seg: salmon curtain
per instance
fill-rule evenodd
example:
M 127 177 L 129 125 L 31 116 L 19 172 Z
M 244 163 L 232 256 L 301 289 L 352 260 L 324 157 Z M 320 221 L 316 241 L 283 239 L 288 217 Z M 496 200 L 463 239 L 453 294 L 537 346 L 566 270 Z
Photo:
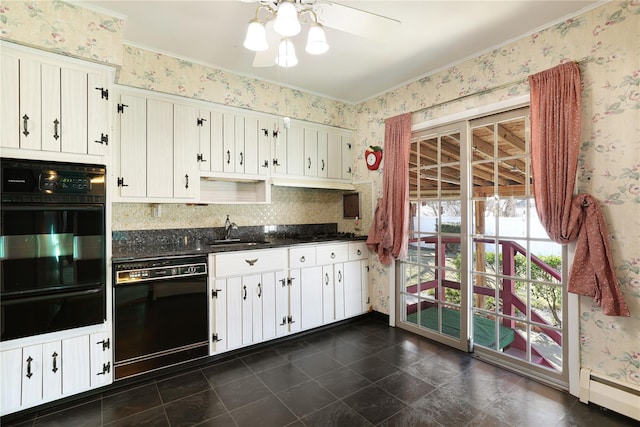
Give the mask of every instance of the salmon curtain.
M 383 196 L 378 200 L 367 241 L 367 245 L 376 252 L 381 263 L 389 265 L 395 259 L 405 257 L 407 250 L 408 214 L 408 167 L 411 132 L 411 112 L 386 119 L 385 124 L 383 184 Z
M 557 243 L 564 244 L 576 241 L 576 250 L 570 273 L 568 288 L 569 292 L 593 297 L 606 315 L 619 316 L 631 316 L 619 289 L 610 247 L 608 231 L 598 201 L 588 194 L 573 195 L 580 147 L 581 115 L 581 86 L 580 71 L 577 63 L 569 62 L 529 77 L 531 96 L 530 106 L 531 116 L 531 158 L 535 203 L 538 215 L 550 238 Z

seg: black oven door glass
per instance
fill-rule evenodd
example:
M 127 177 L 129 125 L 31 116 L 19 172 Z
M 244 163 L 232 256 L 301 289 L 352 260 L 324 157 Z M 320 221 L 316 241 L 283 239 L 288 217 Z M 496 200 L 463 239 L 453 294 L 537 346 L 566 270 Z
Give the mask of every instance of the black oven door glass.
M 44 206 L 36 207 L 2 206 L 2 228 L 0 238 L 0 271 L 2 298 L 33 295 L 54 290 L 69 291 L 90 285 L 104 284 L 106 279 L 105 266 L 105 222 L 103 204 L 93 206 L 68 206 L 64 207 Z
M 1 302 L 1 341 L 5 341 L 25 337 L 51 332 L 102 323 L 104 319 L 105 310 L 104 291 L 104 284 L 93 287 L 88 287 L 69 292 L 60 292 L 22 298 L 10 299 L 3 298 Z

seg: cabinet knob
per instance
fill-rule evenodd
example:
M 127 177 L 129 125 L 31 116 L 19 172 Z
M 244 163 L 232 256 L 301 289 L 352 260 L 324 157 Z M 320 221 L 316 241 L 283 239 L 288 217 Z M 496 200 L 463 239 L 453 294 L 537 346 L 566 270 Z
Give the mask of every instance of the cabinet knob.
M 358 256 L 362 254 L 361 250 L 359 249 L 357 249 L 357 254 Z
M 300 261 L 301 262 L 305 262 L 306 260 L 305 256 L 301 256 Z
M 336 256 L 335 253 L 332 252 L 330 256 L 333 260 Z

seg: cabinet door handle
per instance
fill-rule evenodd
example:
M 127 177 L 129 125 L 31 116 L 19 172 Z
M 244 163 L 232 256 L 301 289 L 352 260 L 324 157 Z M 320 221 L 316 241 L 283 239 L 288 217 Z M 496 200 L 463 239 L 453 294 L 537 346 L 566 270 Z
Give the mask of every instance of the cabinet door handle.
M 23 121 L 23 131 L 22 133 L 26 136 L 28 136 L 30 132 L 28 130 L 28 122 L 29 118 L 26 114 L 22 117 Z
M 328 286 L 329 282 L 329 278 L 328 273 L 325 273 L 325 285 Z
M 249 264 L 249 266 L 253 266 L 258 260 L 257 258 L 255 259 L 245 259 L 245 262 Z
M 308 169 L 312 168 L 311 167 L 311 158 L 308 158 Z
M 342 278 L 342 274 L 340 270 L 338 270 L 338 282 L 341 282 Z
M 58 127 L 60 123 L 58 119 L 56 119 L 53 121 L 54 127 L 54 132 L 53 136 L 55 140 L 59 139 L 60 137 L 58 130 L 59 131 Z
M 325 168 L 325 162 L 323 158 L 321 161 L 322 166 L 321 169 L 323 172 Z
M 247 296 L 247 290 L 246 286 L 243 286 L 243 300 L 246 300 Z
M 306 260 L 305 256 L 301 256 L 300 261 L 301 262 L 305 262 Z
M 57 356 L 58 356 L 57 352 L 53 352 L 52 357 L 52 372 L 56 373 L 58 371 L 57 362 Z
M 187 173 L 185 176 L 185 189 L 188 189 L 189 187 L 189 177 Z
M 335 259 L 336 256 L 334 252 L 332 252 L 330 256 L 332 259 Z
M 30 379 L 33 375 L 33 374 L 31 371 L 31 363 L 33 360 L 31 356 L 30 356 L 26 359 L 27 363 L 27 370 L 26 377 Z
M 230 152 L 231 151 L 227 150 L 227 164 L 230 164 L 230 159 L 231 157 Z
M 244 161 L 243 154 L 243 152 L 240 152 L 240 166 L 242 166 Z
M 258 291 L 258 295 L 257 293 L 258 298 L 262 298 L 261 297 L 262 292 L 261 285 L 259 282 L 257 286 Z

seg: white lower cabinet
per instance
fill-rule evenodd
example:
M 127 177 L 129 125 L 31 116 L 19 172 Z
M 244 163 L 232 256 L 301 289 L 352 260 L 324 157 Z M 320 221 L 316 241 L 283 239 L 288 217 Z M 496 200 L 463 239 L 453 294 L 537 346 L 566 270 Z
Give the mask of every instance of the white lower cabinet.
M 222 253 L 209 255 L 210 289 L 212 300 L 210 312 L 211 341 L 210 354 L 216 354 L 266 341 L 303 330 L 307 330 L 368 312 L 368 250 L 364 242 L 305 244 L 286 248 Z
M 0 352 L 0 416 L 60 398 L 86 391 L 112 382 L 110 332 L 92 333 L 5 350 Z
M 209 256 L 211 293 L 212 298 L 210 323 L 212 332 L 210 354 L 218 353 L 276 338 L 280 329 L 283 300 L 280 279 L 286 277 L 287 257 L 287 249 L 267 249 L 253 251 L 213 254 Z

